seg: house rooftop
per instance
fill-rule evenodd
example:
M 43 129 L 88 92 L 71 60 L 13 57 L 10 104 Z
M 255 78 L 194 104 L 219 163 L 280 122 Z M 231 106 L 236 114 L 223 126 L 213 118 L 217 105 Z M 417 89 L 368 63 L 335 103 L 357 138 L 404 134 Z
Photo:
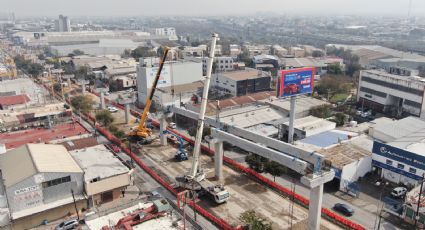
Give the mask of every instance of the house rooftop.
M 117 175 L 128 173 L 129 169 L 118 159 L 103 145 L 97 145 L 95 146 L 77 150 L 70 151 L 70 153 L 84 171 L 84 181 L 89 182 L 96 178 L 101 179 L 108 178 Z
M 243 80 L 254 79 L 266 76 L 263 71 L 261 71 L 254 69 L 250 68 L 246 68 L 243 70 L 238 70 L 234 71 L 224 72 L 218 73 L 230 79 L 237 81 Z

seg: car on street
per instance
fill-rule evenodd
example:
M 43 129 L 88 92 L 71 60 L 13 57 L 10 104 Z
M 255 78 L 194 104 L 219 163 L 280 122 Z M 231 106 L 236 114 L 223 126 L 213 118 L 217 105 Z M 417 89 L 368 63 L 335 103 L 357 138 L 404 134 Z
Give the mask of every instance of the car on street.
M 349 205 L 340 203 L 336 203 L 333 208 L 336 211 L 346 216 L 352 216 L 354 213 L 354 211 Z
M 176 129 L 177 128 L 176 123 L 172 122 L 170 122 L 168 126 L 168 128 L 172 129 Z
M 108 106 L 107 108 L 109 112 L 113 113 L 118 112 L 118 109 L 116 107 L 112 106 Z
M 407 188 L 403 187 L 398 187 L 394 188 L 391 192 L 391 196 L 395 198 L 402 198 L 406 195 L 407 191 Z
M 77 219 L 71 219 L 73 220 L 68 220 L 63 222 L 56 226 L 55 230 L 64 230 L 73 229 L 79 225 L 77 224 L 79 224 Z

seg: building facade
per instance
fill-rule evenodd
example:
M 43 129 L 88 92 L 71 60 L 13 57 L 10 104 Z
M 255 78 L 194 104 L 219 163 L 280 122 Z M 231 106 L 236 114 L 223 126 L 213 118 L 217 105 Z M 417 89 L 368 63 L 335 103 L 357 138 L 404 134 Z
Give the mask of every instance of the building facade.
M 215 71 L 221 72 L 226 71 L 232 71 L 234 68 L 234 62 L 232 57 L 224 56 L 220 56 L 222 57 L 215 57 L 214 59 L 215 67 Z M 205 77 L 207 70 L 208 57 L 203 57 L 202 60 L 202 66 L 203 74 Z
M 59 17 L 56 21 L 56 31 L 59 32 L 71 32 L 71 29 L 70 20 L 67 16 L 59 15 Z
M 270 90 L 271 78 L 270 74 L 265 72 L 250 68 L 246 68 L 245 70 L 232 71 L 228 72 L 221 72 L 217 73 L 212 76 L 211 84 L 215 87 L 233 96 L 242 96 L 247 94 L 252 93 L 260 92 Z
M 412 76 L 406 76 L 393 74 L 382 70 L 362 70 L 360 74 L 359 84 L 357 97 L 357 101 L 363 105 L 380 112 L 391 113 L 396 115 L 404 112 L 418 117 L 425 118 L 425 108 L 424 97 L 425 79 L 423 78 Z
M 170 86 L 181 85 L 191 83 L 198 81 L 202 79 L 202 62 L 186 61 L 174 61 L 172 62 L 166 62 L 162 70 L 160 78 L 157 85 L 157 88 L 172 87 Z M 137 66 L 137 82 L 138 98 L 138 102 L 142 104 L 146 102 L 147 96 L 151 87 L 157 71 L 158 69 L 158 64 L 154 62 L 153 66 L 141 65 Z
M 83 172 L 67 151 L 64 146 L 60 145 L 34 144 L 27 144 L 18 148 L 10 150 L 0 156 L 1 175 L 3 183 L 0 193 L 6 197 L 12 223 L 15 227 L 19 226 L 18 229 L 25 229 L 37 226 L 44 220 L 51 221 L 65 216 L 69 213 L 75 213 L 74 200 L 79 203 L 79 207 L 87 208 L 85 199 L 83 193 Z M 20 167 L 16 167 L 19 163 Z

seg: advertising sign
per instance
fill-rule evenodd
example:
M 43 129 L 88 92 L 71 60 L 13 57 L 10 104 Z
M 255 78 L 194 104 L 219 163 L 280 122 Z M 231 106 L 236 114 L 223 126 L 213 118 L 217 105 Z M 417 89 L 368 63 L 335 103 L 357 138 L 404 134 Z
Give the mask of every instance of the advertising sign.
M 159 79 L 157 85 L 157 87 L 166 87 L 171 86 L 171 81 L 170 66 L 166 66 L 164 65 Z M 157 71 L 159 67 L 153 67 L 149 69 L 148 68 L 147 77 L 147 84 L 148 88 L 150 88 L 156 75 Z
M 315 68 L 301 68 L 297 69 L 283 70 L 282 75 L 280 82 L 280 88 L 279 97 L 285 97 L 311 93 L 313 92 L 314 84 L 314 80 Z
M 372 152 L 375 154 L 394 160 L 400 162 L 404 163 L 408 165 L 413 166 L 420 169 L 425 170 L 425 157 L 405 150 L 394 147 L 389 145 L 374 141 L 373 146 Z

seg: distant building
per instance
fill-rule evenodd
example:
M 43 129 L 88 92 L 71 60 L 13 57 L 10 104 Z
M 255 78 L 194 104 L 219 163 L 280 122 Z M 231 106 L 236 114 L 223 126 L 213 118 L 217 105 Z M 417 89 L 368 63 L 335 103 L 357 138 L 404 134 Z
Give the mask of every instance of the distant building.
M 234 69 L 234 65 L 233 64 L 234 62 L 232 57 L 224 56 L 218 56 L 220 57 L 215 57 L 214 60 L 216 68 L 215 70 L 216 72 L 231 71 Z M 202 60 L 202 64 L 203 74 L 205 77 L 207 70 L 208 57 L 203 57 Z
M 4 96 L 0 96 L 0 108 L 1 110 L 18 108 L 25 107 L 28 101 L 29 103 L 30 99 L 26 94 L 20 94 L 22 95 Z
M 0 156 L 0 162 L 2 185 L 0 191 L 4 200 L 6 197 L 13 227 L 17 229 L 27 229 L 39 226 L 44 220 L 51 221 L 59 219 L 70 214 L 75 214 L 74 199 L 75 198 L 77 209 L 87 208 L 87 203 L 83 194 L 83 177 L 84 173 L 68 152 L 63 145 L 39 144 L 28 144 L 8 151 Z
M 335 129 L 336 125 L 336 123 L 320 118 L 319 118 L 312 116 L 308 116 L 306 117 L 300 118 L 295 120 L 294 123 L 294 139 L 303 139 L 309 136 L 323 132 L 328 131 Z M 286 136 L 289 132 L 289 122 L 284 122 L 286 123 L 281 124 L 281 130 L 282 136 Z
M 235 44 L 231 44 L 229 47 L 230 51 L 230 56 L 234 58 L 236 58 L 241 52 L 241 47 L 239 45 Z
M 202 79 L 202 63 L 193 61 L 173 61 L 171 62 L 167 62 L 165 63 L 159 80 L 157 86 L 158 89 L 168 87 L 186 84 L 191 83 L 198 81 Z M 140 103 L 145 103 L 154 78 L 158 69 L 158 63 L 151 63 L 154 65 L 144 65 L 142 61 L 137 67 L 137 79 L 138 101 Z
M 289 54 L 297 58 L 301 57 L 305 57 L 306 56 L 306 52 L 305 49 L 298 47 L 290 47 L 289 52 Z
M 71 29 L 70 20 L 67 16 L 59 15 L 59 17 L 55 22 L 56 31 L 59 32 L 71 32 Z
M 119 198 L 130 184 L 131 178 L 131 173 L 128 167 L 124 165 L 121 161 L 114 156 L 112 152 L 107 149 L 104 145 L 99 145 L 95 146 L 71 151 L 70 154 L 84 171 L 84 186 L 87 196 L 89 196 L 89 206 L 96 206 Z
M 404 112 L 418 117 L 425 118 L 425 106 L 424 99 L 425 79 L 423 78 L 412 76 L 406 76 L 409 72 L 400 71 L 394 71 L 390 73 L 383 70 L 361 70 L 360 75 L 357 98 L 358 103 L 377 111 L 388 113 L 395 115 L 400 115 Z
M 280 61 L 276 56 L 272 55 L 267 55 L 261 54 L 263 55 L 258 55 L 254 56 L 252 60 L 253 62 L 254 68 L 259 69 L 266 71 L 269 71 L 273 69 L 278 69 L 280 66 Z
M 252 93 L 270 90 L 271 78 L 270 74 L 262 71 L 250 68 L 246 68 L 245 70 L 240 70 L 228 72 L 220 72 L 213 75 L 211 81 L 212 85 L 234 96 L 240 96 Z
M 288 55 L 288 50 L 284 48 L 279 45 L 273 45 L 272 48 L 273 52 L 272 55 L 276 55 L 280 57 L 282 57 Z

